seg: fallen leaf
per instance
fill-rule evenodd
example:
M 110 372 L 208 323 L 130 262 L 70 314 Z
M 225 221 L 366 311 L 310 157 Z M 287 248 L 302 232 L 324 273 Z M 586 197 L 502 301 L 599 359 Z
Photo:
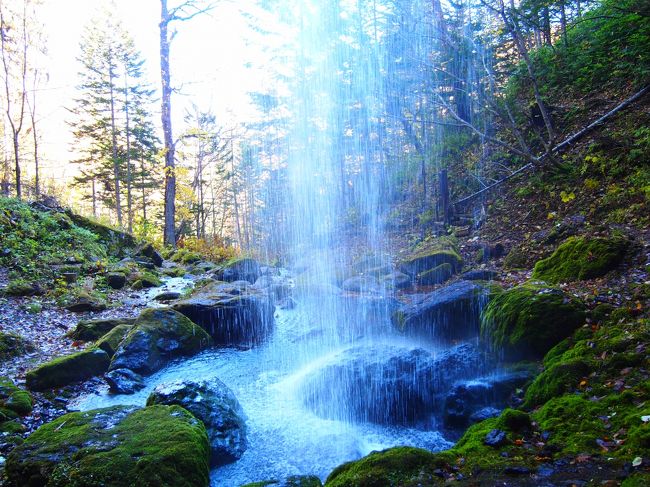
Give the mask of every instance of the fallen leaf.
M 632 462 L 633 467 L 638 467 L 642 465 L 643 461 L 644 460 L 640 457 L 635 457 Z

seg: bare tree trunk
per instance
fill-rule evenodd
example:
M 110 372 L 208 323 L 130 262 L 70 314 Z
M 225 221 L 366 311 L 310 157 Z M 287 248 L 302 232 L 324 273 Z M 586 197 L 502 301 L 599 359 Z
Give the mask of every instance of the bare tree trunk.
M 131 153 L 130 144 L 129 107 L 128 92 L 129 88 L 128 83 L 128 75 L 125 70 L 125 117 L 126 125 L 125 123 L 126 135 L 126 154 L 127 176 L 127 214 L 127 229 L 130 234 L 133 230 L 132 192 L 132 188 Z
M 160 55 L 162 90 L 162 106 L 161 119 L 163 130 L 165 162 L 164 166 L 165 182 L 164 205 L 164 244 L 176 247 L 175 216 L 176 180 L 175 175 L 175 148 L 172 133 L 171 108 L 170 63 L 170 40 L 168 32 L 168 26 L 172 18 L 169 13 L 166 0 L 161 0 L 160 44 Z
M 22 54 L 20 75 L 21 79 L 21 90 L 19 94 L 19 108 L 17 114 L 17 120 L 13 120 L 15 115 L 12 110 L 11 97 L 11 77 L 10 62 L 7 44 L 8 38 L 5 34 L 10 28 L 5 21 L 4 12 L 1 8 L 0 4 L 0 36 L 0 49 L 2 57 L 5 78 L 4 82 L 5 86 L 6 103 L 5 112 L 11 128 L 15 171 L 16 195 L 19 200 L 22 196 L 22 186 L 20 162 L 19 156 L 20 138 L 24 120 L 26 99 L 27 57 L 28 42 L 27 41 L 27 15 L 26 4 L 24 1 L 23 6 L 23 12 L 21 30 Z
M 111 120 L 112 146 L 113 169 L 114 183 L 115 202 L 117 218 L 119 227 L 122 227 L 121 193 L 120 188 L 120 172 L 118 154 L 116 125 L 115 120 L 115 104 L 114 89 L 113 85 L 114 81 L 114 74 L 112 65 L 109 68 L 109 94 L 110 98 Z M 112 55 L 109 61 L 112 63 Z
M 34 151 L 33 149 L 35 173 L 35 193 L 36 197 L 40 197 L 39 159 L 37 127 L 36 114 L 36 83 L 35 81 L 31 104 L 28 100 L 31 123 Z M 34 75 L 36 80 L 36 72 Z
M 144 156 L 142 153 L 140 158 L 141 168 L 141 178 L 142 200 L 143 218 L 143 222 L 146 227 L 147 221 L 147 216 L 146 209 L 147 203 L 146 199 L 145 178 L 145 171 Z
M 93 217 L 97 219 L 97 210 L 96 189 L 96 185 L 95 180 L 93 177 L 91 185 L 92 189 L 92 205 Z

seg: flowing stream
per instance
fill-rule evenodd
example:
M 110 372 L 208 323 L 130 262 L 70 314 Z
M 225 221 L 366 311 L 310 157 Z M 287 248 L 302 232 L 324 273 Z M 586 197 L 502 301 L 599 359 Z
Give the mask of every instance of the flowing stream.
M 211 476 L 213 486 L 236 487 L 248 482 L 282 478 L 292 475 L 317 475 L 323 480 L 338 464 L 359 458 L 373 451 L 399 445 L 417 446 L 433 450 L 448 448 L 451 444 L 434 428 L 421 429 L 399 426 L 383 426 L 374 424 L 324 419 L 317 416 L 304 405 L 299 386 L 303 377 L 335 357 L 337 350 L 333 349 L 323 355 L 322 340 L 314 339 L 313 324 L 300 303 L 294 310 L 276 310 L 276 331 L 269 341 L 261 346 L 247 350 L 229 349 L 216 349 L 207 351 L 193 358 L 176 362 L 147 379 L 147 388 L 133 395 L 112 395 L 105 391 L 82 398 L 75 407 L 84 410 L 120 404 L 144 405 L 149 394 L 157 384 L 180 379 L 201 379 L 217 377 L 231 388 L 239 400 L 247 416 L 249 447 L 241 459 L 235 463 L 214 469 Z M 356 347 L 380 342 L 407 347 L 413 347 L 397 338 L 368 337 L 354 341 Z M 435 347 L 429 346 L 430 351 L 436 353 Z

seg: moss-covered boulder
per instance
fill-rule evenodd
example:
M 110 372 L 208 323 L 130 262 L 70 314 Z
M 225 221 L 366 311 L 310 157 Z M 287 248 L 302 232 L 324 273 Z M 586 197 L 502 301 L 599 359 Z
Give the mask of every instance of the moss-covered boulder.
M 33 403 L 32 397 L 30 393 L 16 386 L 11 379 L 4 377 L 0 377 L 0 422 L 4 422 L 18 417 L 27 415 L 32 411 Z
M 21 336 L 11 333 L 0 332 L 0 362 L 3 362 L 11 358 L 19 356 L 31 351 L 34 349 L 32 344 Z
M 212 339 L 205 331 L 182 314 L 170 309 L 145 309 L 136 320 L 132 329 L 122 341 L 111 362 L 110 370 L 126 368 L 143 375 L 148 375 L 158 370 L 175 358 L 192 355 L 212 345 Z
M 105 351 L 97 348 L 90 348 L 77 353 L 57 358 L 49 362 L 43 364 L 27 372 L 26 377 L 26 385 L 30 390 L 39 391 L 60 387 L 101 375 L 107 371 L 110 363 L 110 358 Z
M 527 360 L 543 357 L 546 352 L 563 339 L 572 334 L 574 330 L 583 324 L 586 316 L 584 305 L 578 300 L 557 289 L 548 288 L 525 284 L 494 295 L 481 316 L 481 335 L 484 341 L 498 354 L 506 360 Z
M 453 275 L 454 271 L 453 266 L 448 263 L 444 263 L 437 266 L 432 269 L 428 270 L 417 275 L 417 280 L 420 284 L 425 285 L 433 285 L 440 284 L 448 280 Z
M 209 481 L 208 440 L 202 423 L 185 410 L 177 406 L 154 406 L 141 409 L 124 405 L 90 411 L 70 413 L 42 426 L 9 454 L 6 464 L 6 473 L 11 486 L 29 486 L 67 487 L 100 486 L 125 487 L 129 486 L 206 487 Z
M 80 320 L 74 330 L 69 333 L 71 339 L 83 341 L 94 341 L 102 337 L 116 327 L 123 325 L 132 325 L 136 319 L 130 318 L 110 318 L 108 319 Z
M 451 237 L 438 237 L 438 238 L 425 241 L 409 256 L 402 261 L 399 266 L 401 271 L 414 277 L 431 270 L 441 265 L 446 264 L 450 266 L 453 273 L 458 272 L 462 267 L 462 259 L 459 254 L 455 239 Z
M 622 237 L 602 238 L 571 237 L 561 244 L 550 257 L 538 261 L 535 265 L 532 277 L 553 284 L 557 283 L 591 279 L 602 276 L 619 265 L 623 259 L 630 244 L 628 240 Z
M 221 269 L 217 270 L 214 274 L 214 278 L 220 281 L 230 282 L 241 281 L 246 281 L 253 283 L 261 276 L 261 265 L 256 260 L 249 258 L 236 258 L 230 260 L 223 265 Z
M 145 288 L 152 288 L 161 286 L 162 282 L 156 275 L 151 272 L 138 272 L 133 274 L 129 278 L 131 283 L 131 287 L 137 290 Z
M 98 340 L 95 344 L 95 346 L 103 350 L 112 358 L 115 354 L 121 343 L 133 327 L 133 324 L 124 323 L 117 326 L 112 329 Z
M 234 462 L 242 456 L 247 447 L 247 431 L 244 412 L 233 392 L 222 382 L 216 378 L 205 381 L 197 381 L 187 380 L 158 385 L 147 400 L 147 405 L 161 404 L 182 406 L 205 424 L 211 450 L 211 464 L 215 466 Z
M 440 456 L 423 449 L 407 447 L 398 447 L 372 453 L 359 460 L 342 464 L 331 472 L 325 483 L 325 487 L 371 487 L 398 486 L 417 486 L 417 479 L 434 477 L 436 469 L 446 464 Z

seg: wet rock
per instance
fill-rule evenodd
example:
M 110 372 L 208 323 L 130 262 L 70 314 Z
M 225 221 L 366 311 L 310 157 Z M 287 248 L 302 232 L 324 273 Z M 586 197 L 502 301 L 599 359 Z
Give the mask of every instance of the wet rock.
M 450 264 L 453 273 L 458 272 L 462 267 L 462 260 L 458 253 L 455 242 L 451 239 L 442 237 L 429 242 L 426 246 L 413 254 L 400 263 L 399 267 L 400 271 L 414 277 L 433 269 L 443 264 Z
M 139 253 L 143 256 L 148 258 L 157 267 L 162 267 L 164 260 L 159 252 L 154 248 L 152 244 L 149 243 L 142 248 Z
M 211 465 L 216 466 L 234 462 L 242 456 L 247 447 L 245 416 L 243 410 L 233 392 L 222 382 L 217 378 L 205 381 L 194 381 L 188 380 L 158 385 L 146 402 L 148 406 L 156 404 L 175 405 L 183 407 L 204 423 L 207 432 L 211 450 Z
M 355 276 L 345 280 L 342 285 L 342 289 L 345 291 L 354 292 L 376 292 L 379 288 L 378 281 L 374 277 L 368 276 Z
M 118 369 L 112 370 L 105 375 L 105 379 L 109 386 L 110 392 L 117 394 L 132 394 L 144 388 L 145 384 L 143 377 L 129 369 L 121 368 L 123 369 Z
M 472 270 L 462 274 L 460 277 L 464 280 L 471 281 L 481 280 L 486 281 L 496 280 L 499 279 L 499 272 L 491 270 L 477 269 L 479 270 Z
M 135 322 L 133 328 L 123 340 L 111 361 L 110 370 L 126 368 L 143 375 L 148 375 L 158 370 L 175 358 L 195 354 L 212 345 L 212 340 L 201 327 L 197 325 L 181 314 L 171 309 L 147 309 L 142 312 Z
M 397 271 L 387 274 L 383 275 L 380 279 L 380 284 L 396 289 L 403 289 L 408 288 L 412 286 L 412 280 L 410 276 L 404 273 Z
M 160 294 L 159 294 L 154 297 L 154 300 L 161 302 L 163 302 L 172 301 L 180 298 L 181 297 L 181 293 L 180 292 L 172 291 L 167 291 Z
M 77 353 L 57 358 L 43 364 L 27 372 L 26 377 L 26 385 L 31 390 L 38 391 L 42 391 L 58 387 L 62 387 L 73 383 L 82 381 L 97 376 L 102 375 L 108 368 L 110 361 L 108 354 L 103 350 L 96 348 L 90 348 Z
M 506 434 L 504 431 L 497 429 L 493 429 L 484 437 L 483 443 L 488 446 L 495 447 L 499 447 L 505 445 L 508 441 Z
M 253 284 L 261 275 L 261 267 L 259 263 L 253 259 L 247 258 L 239 259 L 227 264 L 221 269 L 214 273 L 214 278 L 217 280 L 230 282 L 243 280 Z
M 69 333 L 71 339 L 83 341 L 93 341 L 100 338 L 109 332 L 114 328 L 121 325 L 132 325 L 135 319 L 131 318 L 111 318 L 107 319 L 80 320 L 74 330 Z
M 482 364 L 482 357 L 472 345 L 463 344 L 436 356 L 420 348 L 413 349 L 390 346 L 377 346 L 349 349 L 332 358 L 331 362 L 307 376 L 301 388 L 305 404 L 317 414 L 326 418 L 366 421 L 382 424 L 408 424 L 427 418 L 443 401 L 443 395 L 453 382 L 464 376 L 475 374 Z M 341 404 L 345 405 L 344 410 L 339 409 Z
M 469 418 L 469 423 L 472 424 L 480 422 L 491 418 L 498 417 L 501 411 L 502 410 L 492 407 L 488 406 L 480 409 L 471 414 Z
M 274 306 L 268 294 L 250 287 L 227 285 L 220 283 L 212 283 L 196 291 L 187 299 L 178 302 L 173 305 L 173 309 L 183 314 L 206 330 L 218 345 L 231 345 L 252 346 L 260 343 L 268 337 L 274 326 Z M 234 291 L 240 294 L 234 295 Z
M 42 426 L 9 454 L 6 463 L 6 472 L 10 485 L 16 486 L 37 485 L 103 485 L 117 487 L 124 487 L 136 485 L 154 485 L 162 487 L 203 487 L 209 484 L 208 447 L 207 437 L 203 424 L 179 406 L 157 406 L 142 408 L 122 406 L 66 414 Z
M 475 282 L 460 281 L 423 296 L 414 302 L 403 306 L 392 315 L 392 324 L 400 331 L 410 335 L 420 335 L 431 338 L 452 340 L 465 338 L 477 335 L 479 330 L 479 318 L 482 304 L 487 301 L 489 294 L 489 289 Z
M 499 409 L 508 405 L 511 394 L 531 379 L 531 373 L 524 371 L 501 374 L 494 376 L 478 378 L 468 381 L 461 381 L 453 386 L 446 398 L 444 408 L 444 422 L 447 427 L 463 428 L 485 416 L 492 417 L 494 410 L 498 415 Z
M 115 272 L 113 273 L 109 273 L 106 277 L 108 286 L 115 290 L 122 289 L 126 284 L 126 277 L 124 274 Z

